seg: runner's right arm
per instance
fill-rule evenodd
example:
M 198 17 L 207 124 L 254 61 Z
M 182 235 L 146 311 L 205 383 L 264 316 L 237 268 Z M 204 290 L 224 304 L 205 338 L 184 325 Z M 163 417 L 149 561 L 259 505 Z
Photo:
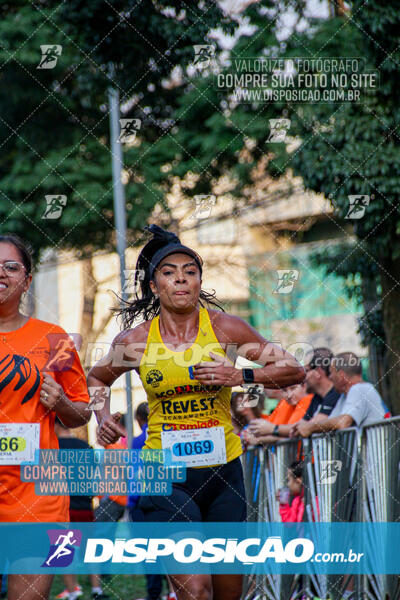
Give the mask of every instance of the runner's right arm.
M 117 335 L 112 342 L 110 350 L 107 355 L 100 360 L 90 369 L 87 380 L 88 388 L 93 387 L 104 387 L 109 389 L 116 379 L 123 374 L 133 369 L 138 371 L 140 363 L 146 344 L 149 326 L 149 322 L 145 322 L 130 330 L 126 330 Z M 114 443 L 122 436 L 126 436 L 126 430 L 118 423 L 121 417 L 120 413 L 111 414 L 110 409 L 110 394 L 107 392 L 107 398 L 102 408 L 95 411 L 96 417 L 99 424 L 98 435 L 100 442 L 107 444 Z

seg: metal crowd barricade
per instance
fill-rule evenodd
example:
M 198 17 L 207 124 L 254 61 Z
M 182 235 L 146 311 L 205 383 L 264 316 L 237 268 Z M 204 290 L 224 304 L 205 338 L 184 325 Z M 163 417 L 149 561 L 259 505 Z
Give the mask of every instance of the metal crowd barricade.
M 249 522 L 262 521 L 262 515 L 260 514 L 259 497 L 259 488 L 261 468 L 261 463 L 264 459 L 264 453 L 262 447 L 255 447 L 250 449 L 242 455 L 242 463 L 244 474 L 244 480 L 246 493 L 247 507 L 247 518 Z
M 262 522 L 263 520 L 260 487 L 260 482 L 264 461 L 264 450 L 260 447 L 249 448 L 243 455 L 242 458 L 247 505 L 247 520 L 251 522 Z M 259 575 L 255 575 L 244 576 L 243 593 L 242 597 L 248 600 L 255 600 L 260 597 L 259 592 L 262 586 L 262 581 Z
M 305 507 L 304 520 L 310 522 L 345 522 L 360 520 L 361 477 L 360 464 L 360 433 L 355 427 L 326 435 L 317 435 L 305 440 L 287 440 L 266 449 L 259 447 L 248 450 L 243 459 L 250 521 L 281 522 L 278 503 L 276 499 L 276 491 L 286 485 L 287 468 L 296 460 L 304 459 L 304 497 Z M 384 596 L 363 596 L 365 579 L 360 576 L 354 577 L 338 575 L 317 575 L 310 572 L 307 576 L 275 575 L 267 574 L 246 577 L 243 597 L 247 600 L 289 600 L 302 597 L 338 600 L 343 598 L 343 591 L 350 588 L 352 600 L 368 598 L 384 600 Z M 372 448 L 376 448 L 377 441 L 371 439 Z M 380 425 L 386 427 L 386 422 Z
M 248 511 L 248 521 L 280 522 L 279 505 L 276 499 L 277 490 L 286 486 L 287 474 L 287 469 L 295 460 L 299 460 L 302 456 L 302 441 L 297 440 L 285 440 L 266 450 L 261 447 L 251 448 L 244 454 L 243 461 Z M 247 600 L 278 600 L 283 599 L 288 600 L 294 593 L 299 577 L 295 575 L 266 574 L 264 575 L 251 575 L 245 578 L 244 592 L 243 597 Z
M 355 428 L 319 435 L 303 440 L 303 447 L 298 440 L 282 441 L 273 448 L 264 449 L 260 447 L 251 449 L 245 454 L 243 459 L 250 520 L 259 521 L 280 522 L 279 508 L 275 491 L 285 485 L 287 468 L 295 460 L 304 458 L 304 484 L 305 520 L 311 522 L 400 522 L 400 416 L 373 424 L 360 431 Z M 325 600 L 342 600 L 344 588 L 349 590 L 351 600 L 400 600 L 400 578 L 396 575 L 375 574 L 349 577 L 338 575 L 318 575 L 310 573 L 305 577 L 266 574 L 246 577 L 244 597 L 247 600 L 290 600 L 303 597 L 312 598 L 316 596 Z M 386 549 L 384 539 L 376 540 L 376 546 Z M 398 551 L 397 548 L 387 547 L 388 552 Z
M 362 435 L 361 458 L 363 467 L 361 480 L 362 480 L 359 511 L 360 519 L 365 522 L 399 522 L 400 516 L 400 417 L 396 417 L 364 427 Z M 396 575 L 389 575 L 375 574 L 363 576 L 363 586 L 365 597 L 371 600 L 398 600 L 400 596 L 400 578 Z M 388 547 L 387 552 L 398 551 L 398 548 Z
M 305 458 L 304 488 L 305 514 L 305 520 L 311 523 L 316 521 L 328 523 L 333 522 L 347 522 L 357 520 L 357 489 L 359 485 L 359 462 L 358 458 L 359 432 L 355 427 L 326 434 L 316 435 L 304 440 Z M 313 594 L 320 598 L 330 598 L 334 600 L 340 600 L 349 583 L 350 577 L 339 575 L 321 575 L 310 573 L 306 579 L 306 591 L 313 598 Z M 353 595 L 360 593 L 360 578 L 356 576 L 351 583 Z

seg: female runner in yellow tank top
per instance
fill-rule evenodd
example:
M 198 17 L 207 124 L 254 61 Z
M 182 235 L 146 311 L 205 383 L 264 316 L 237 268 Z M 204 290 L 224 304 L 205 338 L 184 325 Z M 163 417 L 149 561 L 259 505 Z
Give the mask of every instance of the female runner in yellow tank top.
M 186 482 L 173 483 L 172 496 L 141 497 L 139 505 L 147 522 L 196 521 L 221 522 L 246 520 L 246 502 L 240 458 L 241 446 L 239 437 L 233 433 L 230 410 L 231 386 L 254 382 L 277 388 L 291 386 L 304 380 L 304 370 L 291 355 L 266 340 L 242 319 L 214 309 L 205 309 L 204 302 L 219 307 L 213 296 L 202 290 L 202 260 L 195 251 L 182 245 L 176 236 L 152 224 L 149 229 L 153 236 L 140 253 L 136 267 L 136 276 L 142 291 L 122 311 L 127 328 L 114 339 L 110 353 L 90 370 L 88 386 L 109 386 L 124 372 L 134 368 L 139 374 L 147 394 L 149 405 L 148 431 L 145 449 L 174 448 L 182 453 L 175 460 L 187 462 Z M 242 588 L 242 575 L 196 575 L 170 575 L 179 600 L 239 600 Z M 97 414 L 99 423 L 98 438 L 104 444 L 113 443 L 126 432 L 119 423 L 120 413 L 112 415 L 108 402 Z M 256 369 L 237 369 L 234 365 L 238 355 L 263 365 Z M 184 451 L 196 446 L 199 454 L 186 455 Z M 138 316 L 145 320 L 140 325 L 130 328 Z

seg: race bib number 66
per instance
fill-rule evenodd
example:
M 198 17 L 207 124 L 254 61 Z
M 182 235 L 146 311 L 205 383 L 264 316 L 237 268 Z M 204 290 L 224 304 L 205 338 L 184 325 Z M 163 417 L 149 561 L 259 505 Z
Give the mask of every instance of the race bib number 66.
M 39 449 L 40 435 L 40 424 L 36 423 L 32 424 L 26 423 L 14 423 L 10 424 L 0 423 L 0 465 L 17 465 L 23 462 L 32 462 L 35 458 L 35 450 Z

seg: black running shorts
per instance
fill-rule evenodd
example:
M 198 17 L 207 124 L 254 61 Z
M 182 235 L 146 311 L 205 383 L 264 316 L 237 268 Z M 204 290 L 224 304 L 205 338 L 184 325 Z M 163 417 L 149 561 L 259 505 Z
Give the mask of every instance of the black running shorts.
M 196 468 L 187 468 L 186 472 L 187 476 L 186 481 L 173 483 L 172 495 L 166 496 L 142 496 L 139 501 L 139 507 L 143 512 L 145 522 L 171 522 L 175 521 L 198 522 L 242 522 L 246 520 L 246 502 L 242 466 L 239 457 L 226 464 L 214 467 Z

